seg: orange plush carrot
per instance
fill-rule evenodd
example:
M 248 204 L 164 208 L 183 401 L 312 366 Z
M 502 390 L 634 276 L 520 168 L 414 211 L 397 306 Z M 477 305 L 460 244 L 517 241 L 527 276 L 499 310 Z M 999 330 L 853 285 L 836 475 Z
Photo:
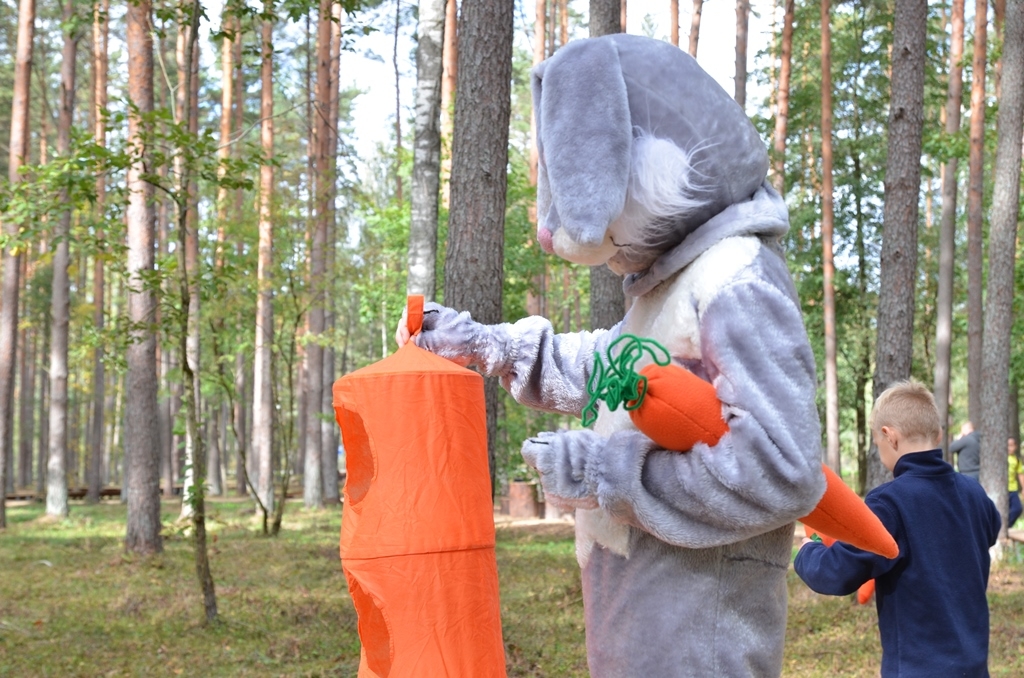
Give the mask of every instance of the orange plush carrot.
M 590 400 L 583 412 L 583 424 L 590 425 L 597 417 L 597 400 L 604 400 L 612 412 L 622 403 L 637 428 L 664 449 L 688 452 L 698 441 L 714 446 L 728 430 L 714 386 L 681 367 L 673 364 L 667 350 L 655 341 L 625 334 L 613 341 L 607 352 L 607 367 L 598 355 L 588 385 Z M 801 520 L 805 525 L 862 549 L 890 558 L 898 556 L 898 547 L 882 523 L 855 493 L 827 466 L 821 465 L 826 477 L 826 491 L 813 512 Z M 655 361 L 637 373 L 633 366 L 647 353 Z
M 857 591 L 857 600 L 859 604 L 864 605 L 868 603 L 875 592 L 875 580 L 871 579 L 864 583 Z

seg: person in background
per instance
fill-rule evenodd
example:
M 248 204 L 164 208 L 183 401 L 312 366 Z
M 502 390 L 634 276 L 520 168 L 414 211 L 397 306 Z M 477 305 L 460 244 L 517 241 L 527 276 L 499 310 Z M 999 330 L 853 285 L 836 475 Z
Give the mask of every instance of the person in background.
M 1020 494 L 1021 489 L 1024 484 L 1024 468 L 1018 454 L 1018 447 L 1016 439 L 1010 436 L 1007 443 L 1009 468 L 1008 469 L 1009 512 L 1007 525 L 1009 529 L 1013 528 L 1014 524 L 1023 512 Z
M 893 385 L 878 397 L 869 422 L 882 464 L 893 473 L 895 479 L 872 490 L 864 500 L 896 540 L 900 555 L 891 560 L 838 541 L 829 547 L 820 542 L 805 540 L 794 561 L 795 571 L 812 590 L 825 595 L 849 595 L 870 579 L 876 579 L 876 602 L 882 649 L 881 677 L 988 676 L 989 614 L 986 592 L 990 567 L 989 548 L 996 543 L 1001 525 L 1000 514 L 979 483 L 955 472 L 944 460 L 939 445 L 941 431 L 938 413 L 930 390 L 918 382 L 906 381 Z
M 950 448 L 951 454 L 956 456 L 957 469 L 960 473 L 978 480 L 980 469 L 980 437 L 978 432 L 974 430 L 972 421 L 966 421 L 961 425 L 961 436 L 951 443 Z

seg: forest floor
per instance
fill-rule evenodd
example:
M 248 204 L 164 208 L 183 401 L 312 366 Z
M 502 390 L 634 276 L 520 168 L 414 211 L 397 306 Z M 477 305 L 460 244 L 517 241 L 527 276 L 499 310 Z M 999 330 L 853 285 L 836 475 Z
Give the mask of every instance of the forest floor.
M 181 504 L 164 503 L 165 553 L 152 559 L 128 556 L 123 549 L 125 510 L 117 501 L 90 507 L 75 503 L 68 519 L 55 522 L 44 519 L 39 503 L 8 507 L 9 530 L 0 534 L 0 676 L 356 676 L 359 653 L 356 617 L 338 559 L 339 510 L 303 511 L 300 502 L 290 502 L 279 538 L 260 537 L 250 503 L 236 499 L 215 499 L 209 504 L 211 558 L 221 622 L 205 627 L 189 540 L 173 527 Z M 501 590 L 502 620 L 509 676 L 586 677 L 581 583 L 575 560 L 571 523 L 503 520 L 498 525 L 497 556 Z M 860 606 L 850 599 L 820 596 L 809 591 L 790 570 L 790 606 L 784 676 L 877 676 L 879 648 L 874 605 Z M 990 670 L 993 676 L 1024 676 L 1024 546 L 1020 546 L 993 569 L 989 591 L 991 614 Z

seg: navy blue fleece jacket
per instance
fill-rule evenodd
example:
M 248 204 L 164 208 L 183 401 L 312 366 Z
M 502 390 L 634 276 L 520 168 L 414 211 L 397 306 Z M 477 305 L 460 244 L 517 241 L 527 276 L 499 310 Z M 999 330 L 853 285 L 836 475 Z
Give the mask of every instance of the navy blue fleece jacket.
M 876 578 L 876 598 L 883 655 L 882 677 L 988 676 L 989 615 L 986 594 L 990 563 L 988 548 L 995 543 L 1002 522 L 996 507 L 976 481 L 962 476 L 942 459 L 941 449 L 903 455 L 894 467 L 894 480 L 871 491 L 864 500 L 897 541 L 901 554 L 892 560 L 837 542 L 831 548 L 815 542 L 801 547 L 794 564 L 797 574 L 815 592 L 831 595 L 848 595 L 869 579 Z

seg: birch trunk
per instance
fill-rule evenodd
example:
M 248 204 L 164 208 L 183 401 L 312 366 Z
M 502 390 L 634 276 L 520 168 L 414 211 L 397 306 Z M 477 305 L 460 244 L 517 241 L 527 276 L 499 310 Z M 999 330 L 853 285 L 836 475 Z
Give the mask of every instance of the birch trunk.
M 415 127 L 411 197 L 411 214 L 408 256 L 408 271 L 407 294 L 423 294 L 427 300 L 433 300 L 435 296 L 441 148 L 440 131 L 440 92 L 443 68 L 442 57 L 445 26 L 445 0 L 420 0 L 417 33 L 417 84 L 415 98 Z

